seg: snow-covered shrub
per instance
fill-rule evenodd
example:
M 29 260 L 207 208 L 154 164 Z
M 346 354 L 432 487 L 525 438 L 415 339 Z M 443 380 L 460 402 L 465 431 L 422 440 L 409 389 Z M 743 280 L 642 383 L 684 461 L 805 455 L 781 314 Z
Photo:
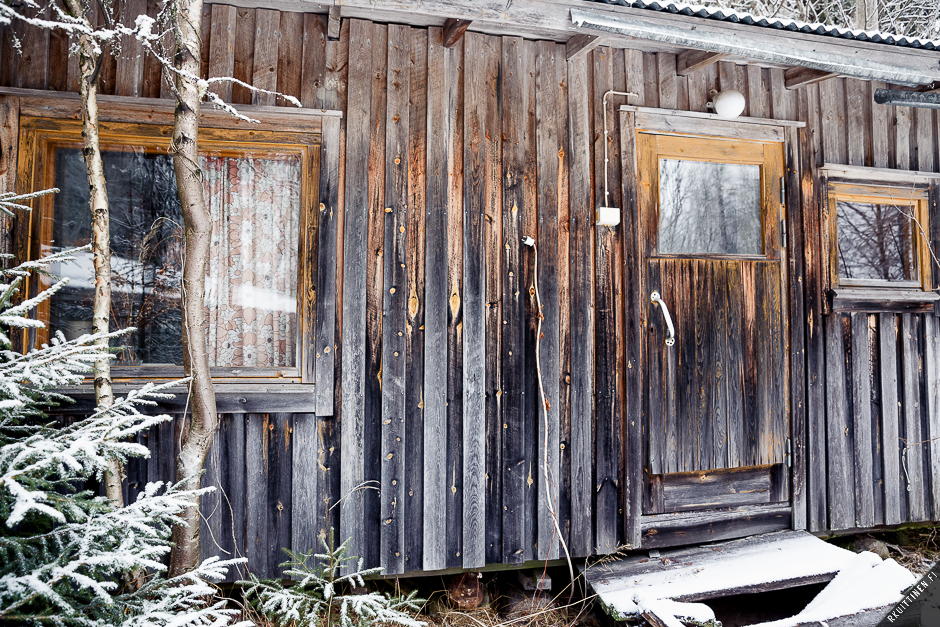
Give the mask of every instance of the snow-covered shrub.
M 250 581 L 240 581 L 249 604 L 269 621 L 280 627 L 330 627 L 337 621 L 341 627 L 369 627 L 376 624 L 401 625 L 405 627 L 421 627 L 426 624 L 414 618 L 424 601 L 413 592 L 405 596 L 393 596 L 377 593 L 355 593 L 355 589 L 365 586 L 363 577 L 381 572 L 382 568 L 362 569 L 362 559 L 347 555 L 349 540 L 335 548 L 331 529 L 329 545 L 324 537 L 320 538 L 324 553 L 294 553 L 285 549 L 291 559 L 279 566 L 286 569 L 284 575 L 298 580 L 288 585 L 276 580 L 259 580 L 252 575 Z
M 89 334 L 68 342 L 60 334 L 49 343 L 24 355 L 11 350 L 10 333 L 40 327 L 42 323 L 28 317 L 31 310 L 65 284 L 63 279 L 33 298 L 14 306 L 13 298 L 31 272 L 45 273 L 49 264 L 69 260 L 69 251 L 7 270 L 0 269 L 0 625 L 152 626 L 229 625 L 237 619 L 237 610 L 228 609 L 208 582 L 223 579 L 228 563 L 212 558 L 185 575 L 168 580 L 161 559 L 170 551 L 169 534 L 190 502 L 191 493 L 157 483 L 148 484 L 135 502 L 116 510 L 107 499 L 82 488 L 89 479 L 100 478 L 110 458 L 120 460 L 149 455 L 146 448 L 128 439 L 169 417 L 144 415 L 139 409 L 167 396 L 164 385 L 148 385 L 85 418 L 58 425 L 43 412 L 47 405 L 69 401 L 54 392 L 54 388 L 81 384 L 84 374 L 101 354 L 92 344 L 100 336 Z

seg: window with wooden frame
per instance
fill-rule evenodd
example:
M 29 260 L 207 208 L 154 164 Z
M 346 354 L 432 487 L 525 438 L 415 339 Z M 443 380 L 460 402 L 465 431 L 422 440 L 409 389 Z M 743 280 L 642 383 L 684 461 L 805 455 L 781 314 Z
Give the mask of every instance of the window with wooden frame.
M 317 213 L 315 208 L 320 137 L 318 133 L 201 128 L 199 142 L 205 194 L 213 224 L 205 300 L 210 361 L 214 377 L 291 380 L 300 381 L 306 369 L 304 343 L 313 333 L 312 299 L 316 268 L 305 262 L 316 252 Z M 180 281 L 184 247 L 182 219 L 169 147 L 172 128 L 154 124 L 102 123 L 100 129 L 111 215 L 112 329 L 133 327 L 137 330 L 114 341 L 114 377 L 176 377 L 182 373 Z M 23 257 L 33 259 L 52 252 L 85 245 L 91 240 L 87 181 L 81 151 L 81 122 L 68 120 L 24 117 L 20 122 L 19 178 L 22 188 L 61 190 L 36 202 L 27 225 L 18 226 L 17 246 Z M 80 252 L 75 260 L 51 269 L 57 275 L 69 278 L 69 283 L 41 306 L 38 314 L 48 325 L 27 340 L 29 346 L 47 342 L 50 333 L 62 332 L 68 339 L 90 331 L 94 278 L 90 252 Z M 42 276 L 29 287 L 33 294 L 51 280 Z
M 779 142 L 717 137 L 694 137 L 641 132 L 637 138 L 641 184 L 652 186 L 659 212 L 654 256 L 741 256 L 778 258 L 781 241 L 782 208 L 778 202 L 782 169 L 782 150 Z
M 828 165 L 820 169 L 826 227 L 824 237 L 831 307 L 835 310 L 928 310 L 939 297 L 933 290 L 933 255 L 930 242 L 929 205 L 936 192 L 936 179 L 926 174 L 858 167 Z

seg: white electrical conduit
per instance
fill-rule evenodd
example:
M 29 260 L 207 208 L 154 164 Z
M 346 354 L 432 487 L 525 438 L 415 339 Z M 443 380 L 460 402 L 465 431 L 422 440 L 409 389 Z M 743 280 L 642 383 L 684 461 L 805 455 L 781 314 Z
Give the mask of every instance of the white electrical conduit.
M 608 97 L 614 95 L 638 97 L 638 94 L 631 92 L 623 92 L 612 90 L 608 90 L 603 97 L 604 136 L 605 145 L 604 148 L 605 154 L 604 177 L 604 192 L 603 207 L 609 206 L 608 174 L 609 152 L 609 135 L 607 119 L 607 105 Z

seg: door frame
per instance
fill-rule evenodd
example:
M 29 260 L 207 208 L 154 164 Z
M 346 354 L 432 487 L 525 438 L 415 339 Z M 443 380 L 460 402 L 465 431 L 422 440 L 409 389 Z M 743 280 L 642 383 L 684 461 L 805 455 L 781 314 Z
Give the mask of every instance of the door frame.
M 801 122 L 744 117 L 729 121 L 710 114 L 638 107 L 626 105 L 620 108 L 621 165 L 623 194 L 624 270 L 625 294 L 630 294 L 625 303 L 625 350 L 627 402 L 624 417 L 625 448 L 624 483 L 625 488 L 624 541 L 637 548 L 644 545 L 644 527 L 648 538 L 655 533 L 653 516 L 643 516 L 643 500 L 646 487 L 645 458 L 647 413 L 646 398 L 646 348 L 648 321 L 646 273 L 644 268 L 647 225 L 642 224 L 638 195 L 637 129 L 669 134 L 777 142 L 783 145 L 784 201 L 783 207 L 787 234 L 783 253 L 787 355 L 789 374 L 789 430 L 792 442 L 790 476 L 790 527 L 801 530 L 806 526 L 805 467 L 805 386 L 803 290 L 803 239 L 800 174 L 800 142 L 808 139 L 797 131 L 806 125 Z M 746 506 L 760 509 L 766 506 Z M 693 513 L 669 515 L 687 516 Z

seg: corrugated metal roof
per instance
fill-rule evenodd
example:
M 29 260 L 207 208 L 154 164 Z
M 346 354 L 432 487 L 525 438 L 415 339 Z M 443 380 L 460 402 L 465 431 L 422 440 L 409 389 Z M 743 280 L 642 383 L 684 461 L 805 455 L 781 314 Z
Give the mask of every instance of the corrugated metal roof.
M 662 2 L 642 0 L 590 0 L 601 3 L 716 20 L 726 22 L 739 23 L 754 26 L 856 40 L 930 50 L 940 50 L 940 40 L 910 38 L 889 33 L 874 31 L 855 30 L 817 23 L 812 24 L 781 18 L 767 18 L 720 7 L 709 7 L 673 2 Z

